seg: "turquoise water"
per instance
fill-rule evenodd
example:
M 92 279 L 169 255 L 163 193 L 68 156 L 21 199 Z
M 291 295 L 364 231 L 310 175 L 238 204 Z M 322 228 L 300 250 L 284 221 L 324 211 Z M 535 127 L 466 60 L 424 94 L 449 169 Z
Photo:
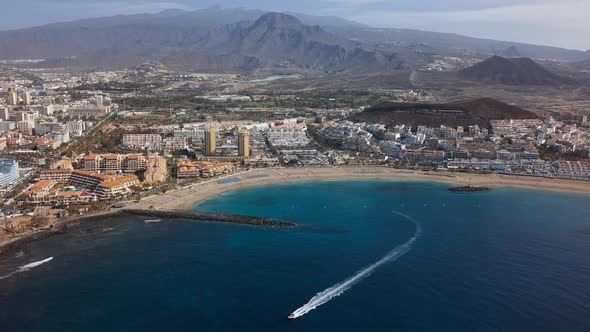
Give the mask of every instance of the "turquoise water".
M 588 331 L 590 327 L 590 196 L 508 189 L 499 189 L 486 193 L 466 194 L 448 193 L 445 185 L 428 183 L 362 181 L 303 183 L 255 188 L 225 194 L 202 204 L 198 209 L 267 216 L 295 221 L 300 227 L 287 230 L 264 229 L 227 224 L 170 222 L 144 224 L 141 218 L 115 219 L 77 228 L 67 234 L 33 243 L 7 257 L 0 258 L 0 277 L 12 273 L 25 264 L 54 256 L 49 262 L 0 280 L 0 331 L 165 331 L 327 331 Z M 416 235 L 415 220 L 423 230 L 403 253 L 377 266 L 341 294 L 296 320 L 287 319 L 288 315 L 305 304 L 318 293 L 341 283 L 405 244 Z

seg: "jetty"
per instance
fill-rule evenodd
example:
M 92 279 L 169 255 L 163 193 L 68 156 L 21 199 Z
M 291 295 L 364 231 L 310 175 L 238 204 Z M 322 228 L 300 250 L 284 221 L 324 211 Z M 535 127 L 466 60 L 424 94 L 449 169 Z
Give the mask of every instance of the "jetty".
M 221 222 L 273 228 L 291 228 L 296 226 L 296 224 L 291 222 L 279 220 L 271 218 L 232 214 L 185 210 L 173 210 L 155 209 L 151 210 L 137 209 L 122 209 L 120 213 L 129 214 L 146 217 L 164 218 L 169 219 L 210 222 Z
M 468 193 L 481 192 L 485 192 L 490 190 L 490 188 L 489 187 L 481 186 L 473 186 L 471 180 L 471 178 L 469 178 L 469 183 L 467 186 L 463 186 L 455 187 L 448 188 L 449 191 L 454 192 L 464 192 Z
M 109 218 L 130 215 L 152 218 L 160 218 L 172 220 L 180 220 L 200 222 L 208 222 L 229 223 L 260 227 L 269 228 L 292 228 L 298 226 L 295 223 L 271 218 L 232 214 L 185 210 L 173 210 L 155 209 L 151 210 L 143 209 L 133 209 L 119 208 L 92 214 L 65 218 L 59 220 L 55 223 L 43 229 L 34 231 L 17 238 L 0 241 L 0 255 L 17 249 L 27 243 L 68 232 L 69 228 L 82 222 L 99 221 Z M 101 232 L 110 231 L 111 229 L 102 229 Z
M 488 187 L 465 186 L 460 186 L 462 187 L 453 187 L 448 189 L 449 191 L 454 192 L 465 192 L 469 193 L 476 192 L 485 192 L 490 190 L 490 188 Z

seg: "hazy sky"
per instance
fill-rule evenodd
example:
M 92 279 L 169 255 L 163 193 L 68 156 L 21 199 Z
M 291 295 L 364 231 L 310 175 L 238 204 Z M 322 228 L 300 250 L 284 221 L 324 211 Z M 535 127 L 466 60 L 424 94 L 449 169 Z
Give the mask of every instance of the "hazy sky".
M 280 11 L 293 11 L 321 15 L 337 15 L 374 26 L 383 27 L 414 28 L 432 31 L 451 32 L 472 36 L 549 45 L 585 50 L 590 48 L 590 0 L 295 0 L 170 0 L 166 1 L 150 0 L 4 0 L 0 12 L 0 29 L 11 29 L 82 18 L 161 11 L 170 8 L 177 8 L 189 10 L 218 5 L 226 7 L 244 7 Z

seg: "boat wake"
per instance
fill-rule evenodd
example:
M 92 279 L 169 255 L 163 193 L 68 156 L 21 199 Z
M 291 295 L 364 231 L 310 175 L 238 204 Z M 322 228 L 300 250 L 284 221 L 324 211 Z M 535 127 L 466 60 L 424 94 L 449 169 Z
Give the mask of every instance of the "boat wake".
M 53 257 L 50 257 L 43 260 L 38 261 L 27 264 L 19 267 L 14 271 L 6 275 L 2 276 L 0 276 L 0 280 L 8 278 L 14 275 L 15 274 L 28 271 L 34 268 L 53 260 Z
M 382 265 L 396 260 L 408 252 L 412 247 L 417 238 L 421 235 L 422 231 L 419 223 L 408 215 L 395 211 L 391 212 L 401 216 L 415 224 L 416 229 L 414 235 L 407 241 L 391 250 L 382 258 L 378 261 L 360 270 L 350 277 L 343 281 L 317 294 L 309 300 L 309 302 L 292 312 L 287 318 L 295 319 L 304 315 L 322 305 L 330 301 L 337 296 L 341 295 L 353 286 L 367 277 L 378 268 Z

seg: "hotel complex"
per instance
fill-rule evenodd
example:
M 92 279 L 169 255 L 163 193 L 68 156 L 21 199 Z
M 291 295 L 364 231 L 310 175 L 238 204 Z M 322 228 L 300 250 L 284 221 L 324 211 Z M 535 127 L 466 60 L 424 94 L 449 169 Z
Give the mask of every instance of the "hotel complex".
M 17 180 L 19 176 L 19 165 L 18 161 L 9 159 L 0 160 L 0 188 L 3 188 L 9 186 Z
M 205 147 L 204 152 L 206 156 L 214 156 L 216 152 L 217 148 L 216 137 L 217 139 L 217 133 L 215 129 L 211 128 L 210 128 L 206 130 L 205 131 Z
M 249 157 L 250 155 L 250 145 L 249 132 L 244 130 L 245 131 L 240 131 L 238 135 L 238 152 L 239 156 L 244 157 Z

